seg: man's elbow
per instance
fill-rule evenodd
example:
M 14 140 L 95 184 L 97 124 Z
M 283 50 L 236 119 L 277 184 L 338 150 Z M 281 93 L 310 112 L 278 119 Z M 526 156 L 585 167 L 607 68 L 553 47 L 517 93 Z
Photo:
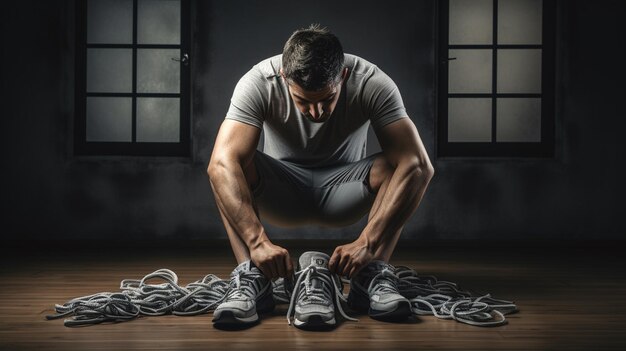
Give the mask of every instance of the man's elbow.
M 208 165 L 207 170 L 207 174 L 209 178 L 209 180 L 218 178 L 225 168 L 224 161 L 217 157 L 212 157 Z
M 434 175 L 435 171 L 433 166 L 428 158 L 424 159 L 419 159 L 417 157 L 410 162 L 410 169 L 412 174 L 419 182 L 423 183 L 427 183 L 431 180 Z
M 430 181 L 433 177 L 435 173 L 434 167 L 433 167 L 432 163 L 428 160 L 424 163 L 420 165 L 419 170 L 420 168 L 420 174 L 428 181 Z

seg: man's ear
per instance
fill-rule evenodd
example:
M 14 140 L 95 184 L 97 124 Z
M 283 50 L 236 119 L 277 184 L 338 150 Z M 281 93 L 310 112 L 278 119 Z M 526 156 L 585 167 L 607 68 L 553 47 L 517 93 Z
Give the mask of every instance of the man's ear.
M 348 75 L 349 71 L 348 67 L 344 67 L 343 69 L 342 76 L 342 83 L 345 82 L 346 79 Z

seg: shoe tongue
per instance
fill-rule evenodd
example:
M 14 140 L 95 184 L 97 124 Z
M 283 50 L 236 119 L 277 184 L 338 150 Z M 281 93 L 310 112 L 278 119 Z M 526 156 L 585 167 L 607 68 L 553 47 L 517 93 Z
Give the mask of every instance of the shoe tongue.
M 321 252 L 310 251 L 302 254 L 299 259 L 299 265 L 301 270 L 312 265 L 316 267 L 323 268 L 328 268 L 328 262 L 330 257 L 326 254 Z

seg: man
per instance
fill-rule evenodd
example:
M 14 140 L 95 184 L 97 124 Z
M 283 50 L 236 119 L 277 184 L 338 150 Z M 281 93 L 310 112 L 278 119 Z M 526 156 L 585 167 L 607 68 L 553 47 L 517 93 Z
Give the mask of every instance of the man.
M 293 226 L 308 224 L 339 226 L 354 223 L 369 211 L 368 223 L 355 241 L 337 247 L 331 256 L 321 253 L 308 252 L 299 258 L 300 272 L 306 271 L 305 292 L 295 285 L 296 326 L 335 325 L 331 273 L 350 278 L 352 286 L 348 302 L 352 308 L 368 310 L 374 318 L 400 318 L 410 315 L 410 306 L 407 300 L 398 294 L 389 261 L 405 222 L 417 207 L 434 172 L 414 124 L 407 116 L 400 93 L 392 80 L 376 66 L 357 56 L 345 54 L 338 39 L 326 29 L 314 25 L 293 33 L 285 45 L 283 53 L 260 62 L 242 77 L 235 89 L 228 112 L 217 136 L 208 171 L 217 204 L 233 250 L 239 265 L 232 274 L 231 292 L 214 313 L 214 323 L 219 324 L 253 323 L 259 319 L 257 313 L 273 309 L 271 279 L 291 277 L 295 271 L 287 249 L 272 243 L 259 218 L 278 225 Z M 371 123 L 383 152 L 367 157 L 365 153 L 367 130 Z M 264 133 L 264 152 L 256 150 L 262 129 Z

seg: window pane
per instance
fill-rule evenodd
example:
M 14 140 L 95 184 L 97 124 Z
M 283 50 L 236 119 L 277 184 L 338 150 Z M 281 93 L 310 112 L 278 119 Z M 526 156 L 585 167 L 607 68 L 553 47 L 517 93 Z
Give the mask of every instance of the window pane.
M 497 78 L 497 89 L 499 93 L 541 93 L 541 59 L 542 54 L 541 49 L 502 49 L 497 52 L 498 57 Z
M 86 104 L 86 140 L 89 142 L 132 142 L 132 98 L 106 97 L 88 97 Z
M 493 44 L 493 0 L 449 0 L 449 44 Z
M 542 0 L 498 0 L 498 44 L 542 44 Z
M 180 103 L 178 98 L 137 98 L 137 142 L 179 142 L 180 130 Z
M 541 142 L 541 99 L 537 98 L 499 98 L 497 101 L 497 131 L 496 140 L 499 142 Z
M 492 93 L 492 50 L 478 49 L 464 49 L 462 50 L 449 50 L 449 57 L 457 59 L 448 61 L 449 69 L 449 87 L 448 89 L 450 93 Z
M 87 92 L 99 92 L 104 93 L 108 92 L 127 93 L 132 92 L 132 49 L 107 49 L 91 48 L 87 50 Z
M 138 49 L 137 54 L 137 91 L 140 93 L 179 93 L 180 89 L 180 63 L 171 59 L 173 58 L 180 59 L 180 49 Z
M 491 142 L 492 116 L 492 98 L 448 98 L 448 142 Z
M 180 5 L 180 0 L 139 0 L 138 5 L 138 29 L 138 44 L 180 44 L 180 30 L 181 26 Z
M 97 44 L 132 44 L 133 0 L 89 0 L 87 6 L 87 42 Z

